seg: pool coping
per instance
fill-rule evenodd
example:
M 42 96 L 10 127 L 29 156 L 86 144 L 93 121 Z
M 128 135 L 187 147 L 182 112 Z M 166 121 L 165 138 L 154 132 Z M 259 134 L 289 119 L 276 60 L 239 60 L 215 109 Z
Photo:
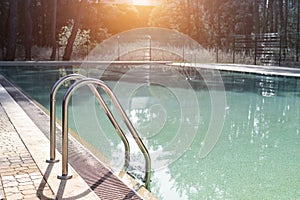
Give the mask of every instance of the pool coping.
M 49 164 L 45 162 L 49 153 L 49 142 L 48 137 L 45 132 L 49 132 L 48 127 L 43 127 L 36 125 L 43 121 L 49 123 L 49 116 L 39 108 L 26 96 L 16 88 L 4 77 L 0 73 L 0 84 L 6 81 L 6 86 L 0 86 L 1 91 L 6 94 L 1 96 L 0 101 L 8 114 L 13 124 L 16 128 L 18 132 L 28 132 L 26 135 L 20 134 L 23 140 L 42 173 L 44 177 L 54 192 L 57 191 L 58 199 L 64 198 L 69 199 L 113 199 L 120 198 L 120 194 L 125 199 L 154 199 L 156 198 L 143 187 L 136 188 L 136 183 L 133 179 L 126 175 L 121 178 L 117 176 L 91 155 L 86 155 L 87 157 L 83 158 L 72 151 L 69 154 L 69 160 L 71 164 L 75 160 L 82 162 L 86 162 L 89 158 L 93 158 L 95 160 L 90 161 L 93 169 L 103 173 L 95 172 L 93 173 L 101 176 L 97 179 L 84 169 L 78 171 L 78 167 L 74 166 L 75 170 L 69 163 L 69 174 L 73 175 L 72 179 L 65 181 L 57 179 L 57 175 L 61 175 L 61 163 Z M 75 142 L 79 151 L 85 148 L 77 142 L 74 138 L 70 137 L 70 142 L 73 150 Z M 109 182 L 100 189 L 102 193 L 109 193 L 100 198 L 96 191 L 105 182 Z M 56 150 L 59 159 L 61 159 L 61 154 Z M 58 128 L 57 132 L 61 133 L 61 127 Z M 58 140 L 58 148 L 62 145 Z M 84 164 L 81 168 L 85 168 Z
M 0 61 L 0 66 L 7 67 L 16 67 L 14 66 L 22 67 L 26 67 L 30 66 L 35 67 L 52 67 L 75 66 L 79 66 L 84 65 L 88 66 L 116 64 L 117 65 L 121 64 L 126 65 L 135 65 L 140 67 L 142 65 L 161 65 L 177 67 L 193 67 L 197 69 L 208 69 L 224 71 L 229 71 L 245 73 L 249 73 L 267 75 L 291 76 L 296 77 L 300 77 L 300 68 L 286 67 L 271 65 L 268 66 L 264 65 L 237 64 L 231 63 L 192 63 L 194 62 L 187 63 L 167 61 L 92 61 L 84 60 L 82 61 Z
M 300 77 L 300 68 L 285 67 L 277 66 L 273 66 L 253 65 L 239 64 L 235 64 L 227 63 L 229 64 L 213 63 L 209 63 L 205 64 L 199 63 L 169 63 L 168 66 L 180 67 L 184 68 L 185 67 L 189 67 L 199 69 L 199 70 L 204 69 L 214 70 L 225 71 L 243 73 L 259 74 L 263 75 L 278 76 L 283 76 Z

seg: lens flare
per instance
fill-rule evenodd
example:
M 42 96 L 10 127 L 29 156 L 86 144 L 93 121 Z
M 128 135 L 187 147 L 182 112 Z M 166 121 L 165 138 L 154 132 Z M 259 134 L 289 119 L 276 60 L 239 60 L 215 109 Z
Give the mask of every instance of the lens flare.
M 132 0 L 132 4 L 134 5 L 147 6 L 151 5 L 151 4 L 150 0 Z

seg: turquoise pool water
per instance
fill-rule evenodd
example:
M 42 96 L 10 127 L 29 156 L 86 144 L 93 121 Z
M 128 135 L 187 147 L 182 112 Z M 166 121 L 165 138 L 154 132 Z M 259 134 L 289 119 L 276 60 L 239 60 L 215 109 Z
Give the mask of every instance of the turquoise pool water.
M 111 88 L 117 89 L 117 95 L 144 141 L 151 154 L 170 152 L 164 150 L 173 145 L 177 145 L 177 156 L 164 155 L 165 166 L 158 158 L 153 158 L 154 164 L 151 186 L 151 191 L 160 199 L 296 199 L 300 197 L 300 135 L 299 131 L 300 109 L 300 79 L 285 77 L 221 72 L 226 90 L 225 120 L 220 137 L 212 150 L 204 159 L 199 156 L 199 151 L 209 127 L 212 111 L 211 95 L 200 76 L 187 77 L 178 77 L 178 73 L 164 72 L 158 72 L 150 75 L 168 80 L 163 86 L 159 84 L 152 84 L 148 73 L 141 71 L 135 76 L 128 76 L 126 81 L 119 71 L 109 71 L 103 76 Z M 70 115 L 74 123 L 72 127 L 78 131 L 82 140 L 91 144 L 103 154 L 105 158 L 110 158 L 107 163 L 118 169 L 123 164 L 123 147 L 101 109 L 97 107 L 94 99 L 79 91 L 77 95 L 83 95 L 85 100 L 82 104 L 77 99 L 71 99 L 76 112 Z M 59 77 L 59 70 L 50 70 L 22 68 L 16 69 L 2 68 L 1 71 L 27 94 L 44 106 L 49 110 L 49 93 L 53 84 Z M 133 146 L 130 172 L 138 176 L 142 176 L 143 164 L 142 156 L 137 153 Z M 181 78 L 185 78 L 191 86 L 187 88 L 178 84 Z M 190 141 L 182 146 L 177 142 L 179 134 L 182 141 Z M 196 96 L 198 108 L 190 100 Z M 215 92 L 223 92 L 215 86 Z M 59 96 L 63 95 L 65 88 L 60 91 Z M 183 119 L 183 110 L 187 117 Z M 102 124 L 100 129 L 97 124 Z M 195 135 L 189 133 L 195 131 Z

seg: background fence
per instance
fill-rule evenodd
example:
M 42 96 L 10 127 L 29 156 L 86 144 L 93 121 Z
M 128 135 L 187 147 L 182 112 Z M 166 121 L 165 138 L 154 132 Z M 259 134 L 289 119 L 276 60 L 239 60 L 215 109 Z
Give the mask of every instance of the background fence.
M 299 33 L 297 34 L 280 35 L 279 33 L 266 33 L 264 34 L 238 35 L 234 35 L 233 46 L 233 54 L 232 58 L 234 63 L 238 63 L 242 60 L 250 60 L 251 64 L 270 65 L 294 66 L 300 64 L 299 59 L 299 54 L 300 40 Z

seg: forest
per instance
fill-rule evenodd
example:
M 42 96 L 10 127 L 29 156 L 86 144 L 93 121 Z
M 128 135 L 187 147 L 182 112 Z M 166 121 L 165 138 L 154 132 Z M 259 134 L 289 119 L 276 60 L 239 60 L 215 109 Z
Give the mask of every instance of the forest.
M 294 57 L 298 57 L 300 18 L 300 3 L 296 0 L 182 0 L 162 0 L 158 6 L 139 6 L 128 4 L 116 4 L 95 0 L 1 0 L 0 5 L 0 30 L 1 60 L 34 60 L 38 59 L 55 60 L 59 59 L 64 60 L 76 59 L 75 50 L 86 46 L 90 48 L 113 35 L 129 29 L 144 27 L 162 27 L 172 29 L 187 34 L 207 49 L 217 49 L 225 52 L 234 49 L 234 40 L 237 35 L 259 35 L 269 33 L 277 33 L 280 37 L 280 42 L 287 51 L 293 47 Z M 39 58 L 34 54 L 42 49 L 50 49 L 43 58 Z M 61 58 L 57 55 L 59 48 L 62 54 Z

